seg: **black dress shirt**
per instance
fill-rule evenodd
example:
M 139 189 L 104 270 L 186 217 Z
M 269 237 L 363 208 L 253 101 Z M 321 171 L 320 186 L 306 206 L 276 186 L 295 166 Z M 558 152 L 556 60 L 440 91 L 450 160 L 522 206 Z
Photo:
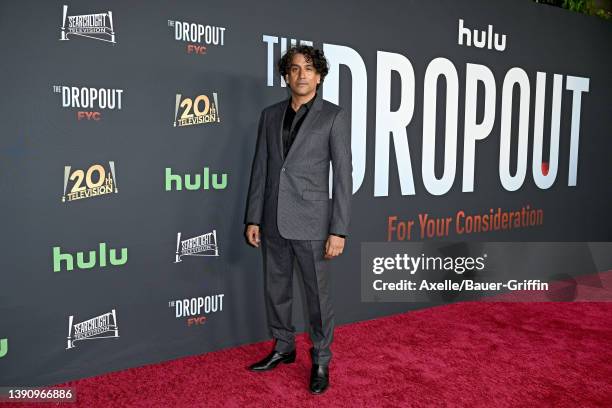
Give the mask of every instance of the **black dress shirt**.
M 317 95 L 315 92 L 315 96 L 310 100 L 300 106 L 297 112 L 293 110 L 291 102 L 288 103 L 285 114 L 283 125 L 283 133 L 282 137 L 283 141 L 284 157 L 286 157 L 304 120 L 311 108 Z

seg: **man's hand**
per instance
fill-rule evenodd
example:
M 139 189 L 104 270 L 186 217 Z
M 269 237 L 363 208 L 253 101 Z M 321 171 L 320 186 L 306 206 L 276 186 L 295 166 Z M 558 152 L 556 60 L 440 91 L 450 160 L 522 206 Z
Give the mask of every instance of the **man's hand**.
M 248 243 L 253 246 L 258 248 L 260 243 L 260 227 L 256 225 L 248 225 L 245 233 Z
M 341 254 L 342 254 L 344 248 L 345 242 L 345 238 L 333 235 L 329 235 L 326 244 L 325 249 L 326 251 L 324 255 L 325 259 L 331 259 Z

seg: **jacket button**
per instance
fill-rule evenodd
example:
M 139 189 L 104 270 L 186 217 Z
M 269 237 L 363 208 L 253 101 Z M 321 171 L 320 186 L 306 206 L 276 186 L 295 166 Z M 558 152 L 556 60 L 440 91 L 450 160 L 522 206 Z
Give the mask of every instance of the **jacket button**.
M 284 168 L 283 166 L 282 171 L 285 172 L 285 167 Z

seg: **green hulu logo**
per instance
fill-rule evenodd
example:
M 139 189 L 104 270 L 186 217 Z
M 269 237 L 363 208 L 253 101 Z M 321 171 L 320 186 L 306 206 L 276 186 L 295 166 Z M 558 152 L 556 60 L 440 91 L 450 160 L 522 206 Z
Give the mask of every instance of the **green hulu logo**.
M 0 358 L 4 357 L 8 352 L 8 339 L 4 338 L 2 339 L 0 339 Z
M 90 250 L 86 261 L 85 256 L 85 252 L 76 252 L 76 265 L 78 269 L 90 269 L 96 267 L 102 268 L 107 266 L 107 258 L 111 265 L 116 266 L 127 264 L 128 256 L 127 248 L 121 248 L 121 258 L 117 258 L 115 249 L 110 249 L 107 254 L 107 248 L 105 243 L 100 243 L 98 251 Z M 61 247 L 53 247 L 53 266 L 54 272 L 58 272 L 62 270 L 62 263 L 66 266 L 65 270 L 70 271 L 74 269 L 74 255 L 61 253 Z
M 227 174 L 223 173 L 220 175 L 216 173 L 211 173 L 208 167 L 203 167 L 203 174 L 194 174 L 196 175 L 186 174 L 183 176 L 177 174 L 173 174 L 171 168 L 165 168 L 165 190 L 168 191 L 175 190 L 180 192 L 183 188 L 183 183 L 186 190 L 190 190 L 192 191 L 201 189 L 206 190 L 212 189 L 219 190 L 224 190 L 227 186 Z

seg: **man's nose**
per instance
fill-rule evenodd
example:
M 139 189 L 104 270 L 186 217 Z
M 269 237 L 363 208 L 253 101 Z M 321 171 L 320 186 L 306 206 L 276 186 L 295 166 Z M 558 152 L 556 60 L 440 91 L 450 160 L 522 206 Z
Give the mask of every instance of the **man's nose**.
M 306 77 L 306 71 L 304 70 L 300 70 L 299 73 L 299 78 L 301 79 L 305 79 Z

